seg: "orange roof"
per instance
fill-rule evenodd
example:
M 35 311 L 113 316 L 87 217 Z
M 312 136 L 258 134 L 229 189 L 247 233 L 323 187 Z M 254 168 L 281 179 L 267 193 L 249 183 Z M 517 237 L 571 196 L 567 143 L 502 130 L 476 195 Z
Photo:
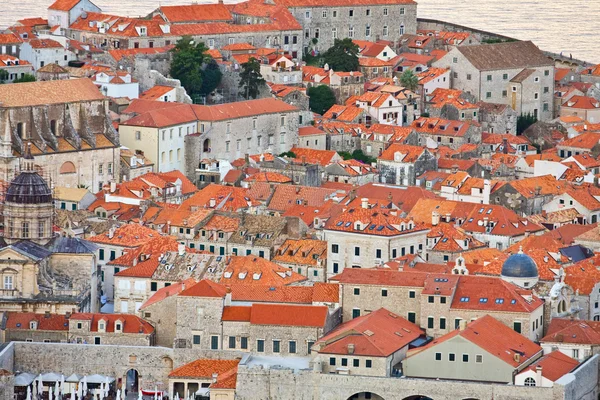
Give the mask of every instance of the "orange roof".
M 32 39 L 27 42 L 31 47 L 35 49 L 52 48 L 63 48 L 62 44 L 54 40 L 50 39 Z
M 13 33 L 0 33 L 0 44 L 17 44 L 22 42 L 23 40 L 19 37 Z
M 361 108 L 352 105 L 348 106 L 338 105 L 333 105 L 329 110 L 324 113 L 323 118 L 333 120 L 345 122 L 356 122 L 359 117 L 365 114 L 365 110 Z
M 596 266 L 599 263 L 598 256 L 596 256 L 591 258 L 583 260 L 575 264 L 564 269 L 565 273 L 564 282 L 574 290 L 584 295 L 591 295 L 595 287 L 600 281 L 600 272 Z
M 93 313 L 76 313 L 71 315 L 70 320 L 82 320 L 91 321 L 90 331 L 94 332 L 98 332 L 98 322 L 104 320 L 106 323 L 105 328 L 106 332 L 115 333 L 115 323 L 121 320 L 123 333 L 134 334 L 152 334 L 154 330 L 153 326 L 146 321 L 135 315 L 129 314 L 115 314 Z
M 233 51 L 248 50 L 252 50 L 252 51 L 256 50 L 256 47 L 255 47 L 249 43 L 232 43 L 234 44 L 229 44 L 221 48 L 222 50 Z
M 345 7 L 355 5 L 355 6 L 378 5 L 382 5 L 386 4 L 395 5 L 399 4 L 416 5 L 416 3 L 412 0 L 332 0 L 328 1 L 318 0 L 282 0 L 278 2 L 290 8 L 299 7 L 326 7 L 341 6 Z
M 236 369 L 240 361 L 239 359 L 234 360 L 204 359 L 198 359 L 173 370 L 169 375 L 169 378 L 202 378 L 213 379 L 213 374 L 217 373 L 217 382 L 220 380 L 221 376 L 234 369 Z
M 590 132 L 586 132 L 574 137 L 564 140 L 557 145 L 557 147 L 570 147 L 584 149 L 590 152 L 594 147 L 600 143 L 600 133 Z
M 469 323 L 464 330 L 455 330 L 439 338 L 434 340 L 427 345 L 408 352 L 408 358 L 417 353 L 433 348 L 437 345 L 455 337 L 459 336 L 479 347 L 508 364 L 514 367 L 529 363 L 531 359 L 542 352 L 542 348 L 519 333 L 488 315 L 486 315 Z
M 300 127 L 298 132 L 299 136 L 323 135 L 327 135 L 324 131 L 313 126 L 308 126 L 304 127 Z
M 66 315 L 56 314 L 51 314 L 47 315 L 38 313 L 28 312 L 5 312 L 5 329 L 13 329 L 30 330 L 30 322 L 34 321 L 37 322 L 37 330 L 44 331 L 68 331 L 69 327 L 68 318 Z
M 229 256 L 226 261 L 226 265 L 222 276 L 220 279 L 220 284 L 249 284 L 279 286 L 288 285 L 297 282 L 305 281 L 307 278 L 287 268 L 281 266 L 273 262 L 260 257 L 250 255 L 248 256 Z
M 227 232 L 235 232 L 238 228 L 240 222 L 239 218 L 232 217 L 221 215 L 215 214 L 210 218 L 202 228 L 203 229 L 208 231 L 213 230 Z
M 88 240 L 95 243 L 101 243 L 125 247 L 136 247 L 146 243 L 159 236 L 159 233 L 152 229 L 136 224 L 126 224 L 116 229 L 111 237 L 110 232 L 96 235 L 87 239 Z
M 563 193 L 567 186 L 564 182 L 560 182 L 555 179 L 553 175 L 545 175 L 536 177 L 520 179 L 505 183 L 512 187 L 523 196 L 527 198 L 532 198 L 538 196 L 538 190 L 540 195 L 546 196 L 551 195 L 557 195 Z
M 292 183 L 292 179 L 285 175 L 279 173 L 271 172 L 260 172 L 251 175 L 244 179 L 245 182 L 260 182 L 281 183 Z
M 158 267 L 160 262 L 159 258 L 161 254 L 171 251 L 177 251 L 179 243 L 172 237 L 166 237 L 162 236 L 153 239 L 134 250 L 127 252 L 115 260 L 109 261 L 108 265 L 122 266 L 127 267 L 116 274 L 114 276 L 125 277 L 138 277 L 151 278 Z M 146 257 L 144 260 L 140 260 L 142 255 Z
M 204 279 L 196 284 L 184 290 L 179 294 L 180 296 L 203 297 L 207 297 L 220 298 L 224 297 L 227 291 L 225 287 L 222 285 L 206 279 Z
M 418 74 L 417 75 L 420 85 L 423 85 L 446 74 L 450 74 L 450 68 L 435 68 L 431 67 L 425 71 Z
M 166 53 L 175 47 L 173 45 L 169 45 L 169 46 L 149 48 L 139 48 L 123 49 L 119 49 L 109 50 L 108 52 L 118 63 L 122 58 L 127 57 L 134 57 L 138 54 L 159 54 Z
M 424 154 L 427 150 L 424 148 L 419 146 L 415 146 L 397 143 L 392 143 L 378 158 L 379 160 L 392 161 L 406 163 L 413 163 L 417 161 L 420 156 Z M 399 157 L 400 158 L 396 157 L 396 153 L 399 153 Z
M 13 107 L 26 107 L 45 104 L 56 104 L 75 103 L 91 101 L 103 101 L 104 97 L 94 83 L 90 79 L 84 78 L 82 79 L 73 79 L 22 83 L 18 85 L 0 85 L 0 98 L 2 98 L 2 107 L 8 108 Z
M 526 369 L 535 372 L 539 366 L 541 369 L 542 376 L 552 381 L 555 381 L 571 371 L 579 365 L 578 361 L 566 355 L 558 350 L 556 350 L 544 356 L 536 362 Z
M 320 150 L 308 148 L 303 148 L 294 146 L 289 150 L 296 155 L 297 160 L 304 159 L 308 162 L 316 162 L 322 166 L 326 166 L 336 160 L 341 158 L 336 151 L 332 150 Z
M 434 118 L 424 118 L 422 117 L 412 123 L 411 126 L 420 133 L 432 134 L 444 136 L 455 136 L 460 137 L 464 136 L 467 132 L 477 122 L 472 122 L 449 120 Z
M 328 315 L 328 307 L 324 306 L 317 306 L 278 304 L 267 304 L 255 303 L 250 306 L 226 306 L 223 310 L 222 320 L 231 322 L 238 321 L 245 321 L 255 325 L 290 326 L 297 326 L 323 328 L 326 323 Z
M 329 189 L 317 187 L 290 185 L 277 185 L 268 205 L 269 210 L 286 211 L 298 204 L 304 204 L 313 207 L 320 207 L 324 205 L 327 200 L 337 192 L 335 189 Z
M 452 89 L 436 88 L 431 94 L 431 98 L 428 98 L 428 102 L 432 104 L 433 107 L 438 108 L 442 108 L 445 104 L 450 104 L 454 106 L 459 109 L 474 109 L 479 108 L 478 105 L 473 104 L 465 100 L 461 97 L 463 93 L 461 90 Z
M 327 242 L 322 240 L 302 239 L 287 239 L 278 249 L 272 259 L 275 262 L 289 264 L 296 264 L 318 266 L 319 260 L 324 261 L 327 257 Z
M 590 110 L 600 109 L 600 101 L 592 97 L 586 96 L 577 96 L 572 96 L 572 97 L 560 106 L 564 108 L 585 109 Z
M 247 302 L 286 303 L 311 304 L 318 303 L 339 303 L 339 285 L 332 283 L 325 283 L 315 282 L 314 286 L 280 286 L 245 284 L 234 284 L 226 286 L 231 289 L 232 301 Z
M 355 318 L 340 325 L 318 340 L 315 344 L 318 353 L 360 356 L 386 357 L 405 347 L 425 333 L 420 327 L 389 311 L 383 307 L 366 315 Z M 349 352 L 349 344 L 354 346 L 353 352 Z
M 61 11 L 69 11 L 74 7 L 82 1 L 80 0 L 58 0 L 51 4 L 48 8 L 48 9 Z
M 161 6 L 159 10 L 162 15 L 166 18 L 168 22 L 174 23 L 197 22 L 231 21 L 233 18 L 227 6 L 222 3 L 216 4 L 195 4 L 187 5 Z
M 196 282 L 192 277 L 184 281 L 175 283 L 169 286 L 164 287 L 155 292 L 140 308 L 140 310 L 148 307 L 165 299 L 169 297 L 176 296 L 184 290 L 196 284 Z
M 182 202 L 180 209 L 210 208 L 225 211 L 235 212 L 242 209 L 246 209 L 259 203 L 248 195 L 249 189 L 229 186 L 225 186 L 214 184 L 210 184 L 199 191 L 187 199 Z M 215 201 L 215 206 L 211 207 L 211 200 Z
M 600 345 L 600 322 L 587 320 L 560 318 L 552 318 L 549 325 L 545 336 L 539 341 L 542 343 L 552 343 L 583 344 Z
M 362 67 L 387 67 L 385 66 L 391 67 L 393 64 L 391 60 L 386 61 L 373 57 L 361 57 L 357 60 L 359 60 L 359 65 Z
M 157 85 L 153 87 L 142 93 L 141 93 L 139 98 L 146 100 L 156 100 L 160 98 L 169 92 L 175 89 L 174 87 Z

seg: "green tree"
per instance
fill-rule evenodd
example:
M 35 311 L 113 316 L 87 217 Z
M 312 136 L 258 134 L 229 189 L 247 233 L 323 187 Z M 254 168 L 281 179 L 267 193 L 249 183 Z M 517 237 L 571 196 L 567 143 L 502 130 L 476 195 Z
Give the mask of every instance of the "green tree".
M 179 80 L 190 96 L 195 96 L 201 93 L 202 87 L 203 73 L 202 66 L 210 61 L 211 57 L 206 54 L 207 49 L 203 42 L 195 43 L 189 36 L 185 36 L 178 41 L 175 47 L 172 51 L 174 54 L 170 69 L 170 76 Z
M 220 83 L 222 78 L 222 74 L 216 61 L 211 59 L 206 66 L 202 72 L 202 83 L 200 91 L 200 94 L 205 95 L 209 95 Z
M 344 39 L 335 39 L 333 46 L 328 49 L 324 54 L 324 60 L 328 65 L 328 66 L 335 71 L 342 71 L 347 72 L 359 70 L 359 63 L 358 59 L 359 47 L 349 38 Z
M 0 70 L 0 84 L 4 83 L 7 79 L 8 81 L 9 76 L 8 72 L 5 70 Z
M 345 160 L 353 159 L 359 161 L 363 163 L 368 164 L 376 163 L 377 159 L 373 157 L 366 155 L 362 150 L 358 149 L 350 153 L 346 151 L 338 151 L 338 154 Z
M 35 82 L 36 80 L 35 76 L 30 74 L 24 74 L 22 77 L 14 80 L 13 83 L 20 83 L 31 82 Z
M 260 65 L 259 61 L 252 57 L 245 63 L 241 64 L 242 70 L 240 73 L 240 78 L 239 87 L 242 88 L 242 95 L 247 99 L 251 98 L 256 99 L 260 91 L 261 87 L 265 85 L 265 81 L 260 73 Z
M 527 114 L 522 114 L 518 117 L 517 122 L 517 134 L 520 135 L 532 125 L 537 122 L 537 118 L 528 112 Z
M 296 154 L 295 153 L 291 151 L 286 151 L 288 152 L 284 152 L 279 155 L 281 157 L 296 158 Z
M 328 86 L 324 85 L 309 88 L 307 93 L 309 97 L 309 106 L 310 110 L 318 114 L 322 115 L 333 106 L 336 102 L 335 94 Z
M 418 87 L 418 78 L 414 73 L 412 70 L 405 70 L 400 77 L 400 82 L 402 86 L 412 91 L 415 91 Z

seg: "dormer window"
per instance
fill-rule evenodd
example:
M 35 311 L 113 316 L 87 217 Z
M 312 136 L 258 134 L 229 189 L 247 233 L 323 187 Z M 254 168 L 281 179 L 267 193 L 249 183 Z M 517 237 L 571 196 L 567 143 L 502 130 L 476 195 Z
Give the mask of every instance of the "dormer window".
M 115 332 L 122 332 L 122 328 L 123 326 L 121 321 L 117 321 L 116 323 L 115 321 Z
M 147 28 L 143 26 L 141 27 L 140 28 L 140 35 L 142 36 L 146 36 L 147 32 Z
M 37 321 L 31 321 L 29 325 L 30 329 L 33 330 L 37 329 Z
M 102 321 L 99 321 L 98 326 L 98 331 L 101 332 L 105 332 L 106 328 L 106 323 L 103 319 Z

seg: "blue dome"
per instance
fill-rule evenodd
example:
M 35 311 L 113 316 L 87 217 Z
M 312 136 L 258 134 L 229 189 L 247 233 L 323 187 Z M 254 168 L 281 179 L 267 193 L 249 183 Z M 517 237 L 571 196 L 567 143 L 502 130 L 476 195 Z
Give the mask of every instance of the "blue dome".
M 501 275 L 505 277 L 522 278 L 531 278 L 538 277 L 538 270 L 537 266 L 535 262 L 532 258 L 527 255 L 520 252 L 521 253 L 514 254 L 507 258 L 503 265 Z

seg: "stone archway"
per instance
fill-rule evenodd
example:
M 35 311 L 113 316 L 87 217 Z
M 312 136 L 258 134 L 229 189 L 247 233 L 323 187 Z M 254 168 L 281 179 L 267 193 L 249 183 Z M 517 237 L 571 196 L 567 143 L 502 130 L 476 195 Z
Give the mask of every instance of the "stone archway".
M 137 393 L 140 388 L 139 385 L 139 380 L 140 376 L 138 372 L 135 368 L 130 368 L 125 374 L 125 387 L 127 391 L 127 397 L 131 398 L 130 394 L 134 394 L 137 399 Z
M 370 392 L 359 392 L 349 397 L 347 400 L 385 400 L 384 398 L 374 393 Z
M 406 397 L 403 399 L 401 400 L 434 400 L 429 397 L 420 395 L 414 395 L 412 396 Z

